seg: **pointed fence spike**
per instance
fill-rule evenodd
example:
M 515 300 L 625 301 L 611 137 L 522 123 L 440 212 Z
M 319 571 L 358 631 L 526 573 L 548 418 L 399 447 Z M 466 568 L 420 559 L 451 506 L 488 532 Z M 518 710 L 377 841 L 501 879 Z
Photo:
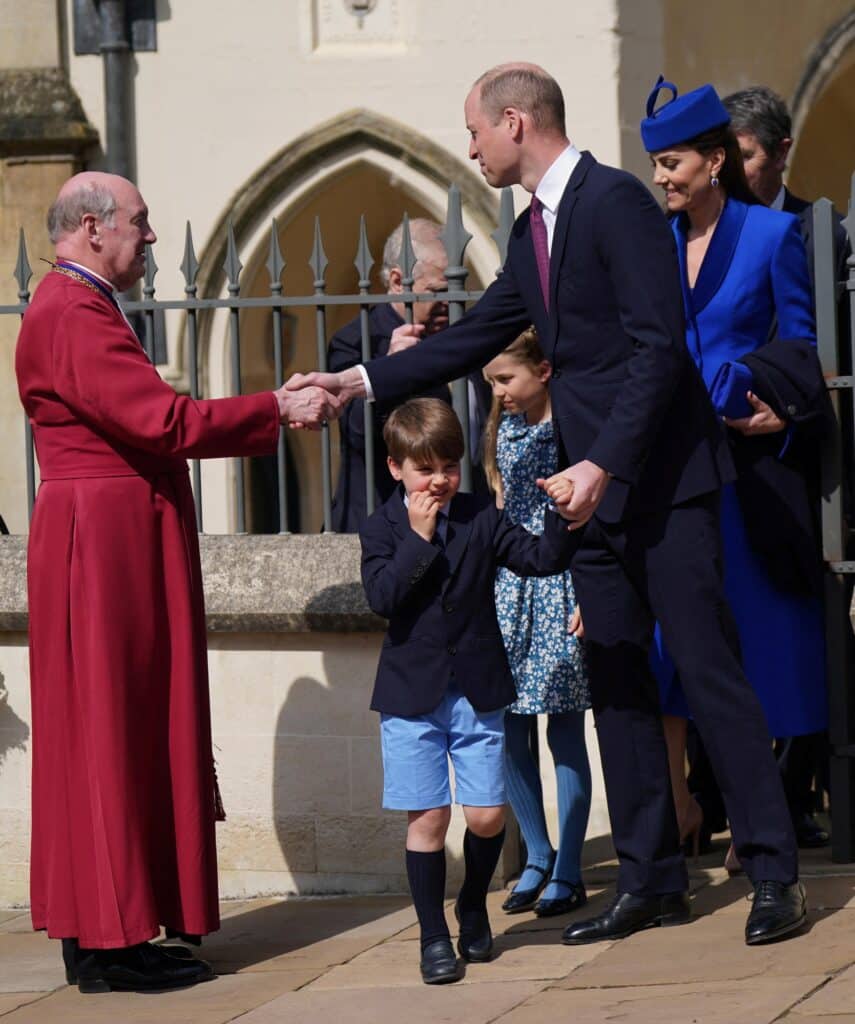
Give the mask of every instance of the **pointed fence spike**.
M 507 256 L 507 249 L 515 218 L 513 193 L 511 187 L 504 187 L 501 193 L 499 221 L 496 230 L 490 234 L 496 245 L 500 258 L 500 264 L 496 274 L 500 273 Z
M 227 254 L 223 269 L 227 275 L 229 295 L 238 295 L 240 289 L 239 278 L 243 266 L 239 258 L 234 232 L 233 221 L 229 217 L 227 233 Z
M 272 294 L 281 294 L 282 290 L 281 277 L 286 265 L 280 248 L 277 223 L 274 217 L 271 222 L 271 233 L 268 259 L 266 265 L 270 274 L 270 289 Z
M 855 173 L 852 174 L 851 184 L 849 206 L 846 218 L 842 222 L 846 230 L 850 240 L 855 239 Z M 851 269 L 855 267 L 855 246 L 851 246 L 852 250 L 846 262 L 846 266 Z
M 18 297 L 21 302 L 28 302 L 30 295 L 28 286 L 32 276 L 32 270 L 28 258 L 25 237 L 23 227 L 19 231 L 19 242 L 17 260 L 14 272 L 14 276 L 18 285 Z
M 416 262 L 411 236 L 409 215 L 405 212 L 403 216 L 401 248 L 398 259 L 398 263 L 402 276 L 402 284 L 404 291 L 410 291 L 414 283 L 414 270 Z
M 440 237 L 445 245 L 449 266 L 455 268 L 462 267 L 465 250 L 472 237 L 466 230 L 463 223 L 460 191 L 456 184 L 451 184 L 448 191 L 448 205 L 446 223 Z
M 196 295 L 196 281 L 199 265 L 195 254 L 193 242 L 191 225 L 188 219 L 186 223 L 185 244 L 183 258 L 180 268 L 185 280 L 185 293 Z
M 354 262 L 360 278 L 358 285 L 361 290 L 366 290 L 370 288 L 370 272 L 374 262 L 369 247 L 364 213 L 360 218 L 360 226 L 359 239 L 356 257 Z
M 155 261 L 153 251 L 152 245 L 146 243 L 145 252 L 145 267 L 143 293 L 145 299 L 152 299 L 155 292 L 154 279 L 159 269 Z
M 319 217 L 315 217 L 314 243 L 309 263 L 309 265 L 315 275 L 314 286 L 316 290 L 323 290 L 325 286 L 324 275 L 328 265 L 328 261 L 323 247 Z

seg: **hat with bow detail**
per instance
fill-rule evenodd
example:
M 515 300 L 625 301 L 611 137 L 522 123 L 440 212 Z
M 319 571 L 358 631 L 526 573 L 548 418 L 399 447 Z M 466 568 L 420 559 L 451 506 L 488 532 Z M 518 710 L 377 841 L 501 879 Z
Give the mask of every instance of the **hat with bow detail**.
M 712 85 L 706 84 L 679 97 L 676 85 L 666 81 L 661 74 L 647 100 L 647 117 L 641 121 L 641 137 L 646 150 L 654 152 L 683 143 L 707 131 L 730 124 L 730 116 Z M 672 97 L 657 109 L 656 104 L 663 89 L 671 90 Z

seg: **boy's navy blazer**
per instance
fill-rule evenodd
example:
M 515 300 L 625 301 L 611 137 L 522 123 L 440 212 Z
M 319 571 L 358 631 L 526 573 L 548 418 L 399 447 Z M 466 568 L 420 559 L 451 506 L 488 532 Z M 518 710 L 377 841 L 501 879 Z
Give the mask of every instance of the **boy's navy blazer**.
M 685 343 L 683 300 L 674 239 L 664 216 L 648 190 L 631 174 L 599 164 L 590 153 L 584 151 L 572 174 L 558 208 L 550 259 L 549 309 L 544 305 L 526 209 L 514 223 L 504 270 L 473 308 L 454 325 L 391 359 L 370 362 L 366 368 L 376 399 L 382 401 L 441 379 L 452 379 L 488 362 L 533 322 L 553 368 L 550 389 L 554 419 L 560 436 L 562 466 L 589 459 L 613 475 L 596 516 L 611 523 L 665 508 L 715 490 L 734 475 L 725 437 Z
M 439 705 L 452 679 L 478 711 L 493 711 L 514 702 L 516 694 L 497 619 L 494 594 L 495 570 L 500 564 L 521 575 L 546 576 L 565 570 L 583 531 L 567 531 L 567 525 L 555 512 L 547 512 L 544 533 L 539 537 L 512 523 L 503 512 L 470 494 L 458 493 L 450 503 L 445 548 L 424 540 L 410 526 L 401 488 L 365 522 L 360 532 L 363 583 L 370 608 L 390 621 L 382 647 L 371 705 L 373 710 L 404 717 L 428 713 Z

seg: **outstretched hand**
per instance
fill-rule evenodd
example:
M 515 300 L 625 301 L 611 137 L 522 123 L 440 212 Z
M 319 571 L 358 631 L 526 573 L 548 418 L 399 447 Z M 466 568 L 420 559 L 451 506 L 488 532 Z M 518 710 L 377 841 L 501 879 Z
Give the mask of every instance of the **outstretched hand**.
M 585 525 L 593 515 L 602 499 L 609 481 L 609 475 L 605 470 L 588 460 L 584 460 L 546 479 L 539 478 L 536 482 L 547 494 L 556 507 L 559 514 L 570 522 L 569 530 L 578 529 Z

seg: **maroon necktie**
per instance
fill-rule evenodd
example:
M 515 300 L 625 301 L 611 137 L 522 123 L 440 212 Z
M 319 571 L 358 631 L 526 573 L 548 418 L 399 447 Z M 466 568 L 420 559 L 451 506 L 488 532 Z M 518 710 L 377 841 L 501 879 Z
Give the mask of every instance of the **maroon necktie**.
M 543 297 L 546 310 L 549 311 L 549 252 L 547 231 L 542 212 L 543 204 L 537 196 L 533 196 L 530 205 L 530 225 L 534 250 Z

